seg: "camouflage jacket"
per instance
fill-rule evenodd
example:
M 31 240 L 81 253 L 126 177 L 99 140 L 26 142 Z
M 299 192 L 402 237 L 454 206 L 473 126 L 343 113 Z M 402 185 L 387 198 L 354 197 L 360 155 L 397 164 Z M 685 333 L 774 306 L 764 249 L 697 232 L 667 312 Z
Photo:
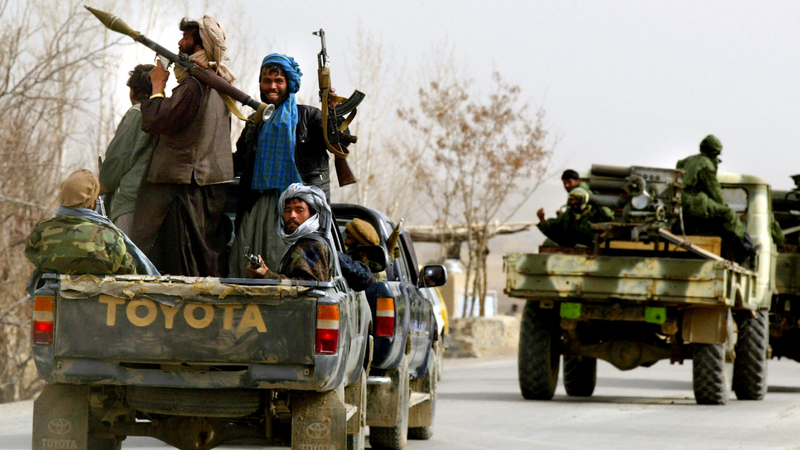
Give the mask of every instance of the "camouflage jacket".
M 306 280 L 327 281 L 331 280 L 330 259 L 330 252 L 322 237 L 312 235 L 300 239 L 288 249 L 281 262 L 281 267 L 277 273 L 268 268 L 264 278 L 271 279 L 299 279 Z
M 555 218 L 548 219 L 537 226 L 547 237 L 556 242 L 559 246 L 568 247 L 573 247 L 577 245 L 590 246 L 594 245 L 594 233 L 591 227 L 592 223 L 599 223 L 613 221 L 613 214 L 609 215 L 605 208 L 590 207 L 589 211 L 580 215 L 575 214 L 569 209 Z
M 684 170 L 682 200 L 685 209 L 690 215 L 703 216 L 707 214 L 705 205 L 701 194 L 705 194 L 707 198 L 721 205 L 726 204 L 723 198 L 721 186 L 716 176 L 717 172 L 718 159 L 714 158 L 710 158 L 704 154 L 700 153 L 686 158 L 677 163 L 676 168 Z
M 42 272 L 52 272 L 64 274 L 87 274 L 102 275 L 135 273 L 134 261 L 128 251 L 122 234 L 110 227 L 96 223 L 84 218 L 68 216 L 62 216 L 40 222 L 26 239 L 25 256 Z

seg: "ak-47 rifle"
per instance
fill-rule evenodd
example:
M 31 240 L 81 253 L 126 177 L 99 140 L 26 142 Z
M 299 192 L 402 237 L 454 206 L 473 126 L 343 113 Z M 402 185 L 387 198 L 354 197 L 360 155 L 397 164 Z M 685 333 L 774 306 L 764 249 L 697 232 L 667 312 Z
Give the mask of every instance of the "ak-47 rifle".
M 336 96 L 331 93 L 331 86 L 329 64 L 329 59 L 327 54 L 324 29 L 312 33 L 321 38 L 321 51 L 318 55 L 318 72 L 324 140 L 329 151 L 334 154 L 334 159 L 339 185 L 343 186 L 357 182 L 355 177 L 346 161 L 349 151 L 347 147 L 340 145 L 344 142 L 355 143 L 358 137 L 343 133 L 355 117 L 357 111 L 356 108 L 366 95 L 356 89 L 349 98 Z M 330 108 L 330 102 L 339 103 L 334 108 Z M 341 124 L 337 123 L 343 118 Z
M 386 242 L 387 248 L 390 255 L 394 260 L 400 257 L 400 249 L 398 245 L 400 233 L 402 226 L 404 222 L 404 218 L 401 218 L 394 229 L 392 233 Z
M 274 111 L 274 106 L 259 102 L 233 86 L 227 81 L 212 71 L 201 67 L 197 65 L 185 56 L 178 56 L 145 36 L 139 32 L 134 30 L 117 16 L 109 13 L 85 6 L 104 26 L 113 31 L 129 36 L 135 41 L 146 46 L 175 64 L 181 67 L 198 80 L 219 92 L 231 98 L 256 110 L 256 114 L 252 120 L 256 122 L 268 120 Z

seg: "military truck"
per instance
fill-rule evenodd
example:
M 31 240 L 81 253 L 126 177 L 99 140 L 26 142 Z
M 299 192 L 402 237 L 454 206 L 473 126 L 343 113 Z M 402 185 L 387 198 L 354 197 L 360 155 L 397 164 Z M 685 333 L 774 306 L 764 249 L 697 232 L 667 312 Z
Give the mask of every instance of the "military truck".
M 682 171 L 643 167 L 618 167 L 594 165 L 586 176 L 594 193 L 592 203 L 614 209 L 615 222 L 592 225 L 596 232 L 594 248 L 540 247 L 538 254 L 510 253 L 505 256 L 506 294 L 528 300 L 524 308 L 519 345 L 519 384 L 525 399 L 552 399 L 556 388 L 561 356 L 564 364 L 563 382 L 568 396 L 591 396 L 595 388 L 597 359 L 605 360 L 621 370 L 650 366 L 663 359 L 678 364 L 689 358 L 693 360 L 693 390 L 699 404 L 726 404 L 731 385 L 738 399 L 762 399 L 766 392 L 767 312 L 770 306 L 773 248 L 770 232 L 770 187 L 764 180 L 748 175 L 718 174 L 726 202 L 742 217 L 755 243 L 761 246 L 755 257 L 741 266 L 724 257 L 731 254 L 718 236 L 685 236 L 681 211 Z
M 438 369 L 439 334 L 431 300 L 422 290 L 446 284 L 446 269 L 440 265 L 426 265 L 418 273 L 415 249 L 409 233 L 383 213 L 360 205 L 335 203 L 331 206 L 341 231 L 349 221 L 358 218 L 370 223 L 377 232 L 380 244 L 391 256 L 384 280 L 378 281 L 365 291 L 371 310 L 374 327 L 369 331 L 375 345 L 367 385 L 367 424 L 370 428 L 370 445 L 374 449 L 403 450 L 408 438 L 427 440 L 433 435 Z
M 787 357 L 800 362 L 800 251 L 798 250 L 800 242 L 800 174 L 792 177 L 797 185 L 791 190 L 772 192 L 772 204 L 774 215 L 775 225 L 782 229 L 782 233 L 785 237 L 785 242 L 777 247 L 776 265 L 774 283 L 775 287 L 770 318 L 770 337 L 771 357 Z
M 290 445 L 294 449 L 364 449 L 367 373 L 371 354 L 369 332 L 373 321 L 365 295 L 349 289 L 334 256 L 331 281 L 223 279 L 170 276 L 82 276 L 46 275 L 34 295 L 33 350 L 38 373 L 48 383 L 34 404 L 32 449 L 118 450 L 126 436 L 152 436 L 180 449 L 210 449 L 226 443 L 247 443 L 261 445 Z M 341 251 L 341 239 L 337 230 L 335 247 Z

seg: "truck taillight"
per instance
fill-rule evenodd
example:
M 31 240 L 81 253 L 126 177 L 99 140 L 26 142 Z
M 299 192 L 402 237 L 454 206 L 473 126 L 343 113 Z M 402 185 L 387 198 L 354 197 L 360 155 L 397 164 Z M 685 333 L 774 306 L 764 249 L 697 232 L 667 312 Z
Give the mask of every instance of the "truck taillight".
M 377 298 L 376 320 L 375 331 L 375 335 L 381 337 L 390 337 L 394 336 L 395 324 L 395 307 L 393 298 Z
M 317 316 L 317 323 L 315 351 L 319 354 L 336 354 L 338 348 L 339 334 L 339 309 L 338 305 L 318 305 Z
M 37 345 L 53 345 L 53 339 L 54 297 L 44 296 L 38 296 L 34 298 L 33 319 L 33 343 Z

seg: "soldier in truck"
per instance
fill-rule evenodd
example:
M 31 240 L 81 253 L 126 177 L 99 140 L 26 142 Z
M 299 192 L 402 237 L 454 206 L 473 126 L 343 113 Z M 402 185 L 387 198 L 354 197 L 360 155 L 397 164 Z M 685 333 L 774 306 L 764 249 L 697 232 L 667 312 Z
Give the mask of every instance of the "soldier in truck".
M 700 142 L 700 153 L 686 158 L 677 163 L 676 168 L 684 170 L 682 202 L 684 226 L 687 233 L 712 233 L 719 236 L 730 248 L 737 263 L 742 262 L 754 255 L 758 248 L 754 244 L 738 214 L 727 205 L 722 195 L 722 189 L 717 177 L 717 169 L 720 162 L 719 156 L 723 147 L 720 140 L 713 135 L 708 135 Z
M 590 202 L 590 194 L 584 188 L 576 187 L 570 191 L 568 198 L 568 207 L 566 211 L 555 218 L 545 220 L 545 215 L 543 209 L 537 210 L 537 215 L 540 221 L 537 225 L 539 229 L 547 238 L 543 245 L 548 246 L 573 247 L 580 246 L 588 247 L 594 245 L 594 234 L 591 227 L 593 223 L 609 222 L 613 220 L 613 216 L 607 208 L 598 207 Z
M 322 190 L 313 186 L 305 186 L 300 183 L 293 183 L 281 194 L 278 205 L 283 205 L 283 214 L 280 218 L 280 226 L 277 236 L 289 247 L 282 259 L 277 273 L 270 269 L 259 254 L 260 267 L 255 269 L 248 265 L 247 269 L 251 278 L 284 279 L 303 279 L 321 281 L 329 281 L 331 277 L 331 245 L 330 240 L 332 220 L 332 213 Z M 350 286 L 357 291 L 366 290 L 373 282 L 372 274 L 367 266 L 360 262 L 354 261 L 343 253 L 339 253 L 338 258 L 343 275 Z

